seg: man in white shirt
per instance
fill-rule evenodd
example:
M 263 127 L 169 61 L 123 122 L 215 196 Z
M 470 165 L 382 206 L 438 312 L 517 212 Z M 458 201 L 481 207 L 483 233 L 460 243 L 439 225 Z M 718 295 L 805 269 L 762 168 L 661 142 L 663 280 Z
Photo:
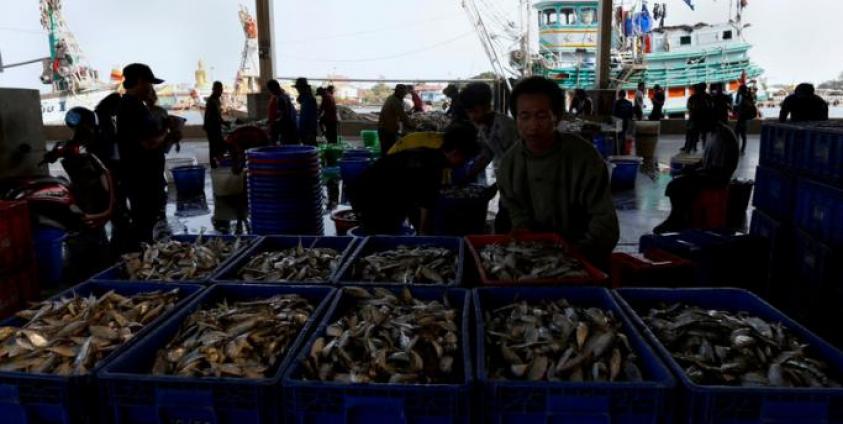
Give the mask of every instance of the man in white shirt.
M 478 181 L 486 182 L 485 173 L 486 169 L 491 162 L 496 173 L 500 160 L 518 140 L 518 132 L 514 119 L 504 114 L 496 112 L 492 109 L 493 92 L 489 84 L 477 82 L 469 84 L 461 91 L 459 99 L 469 119 L 477 128 L 479 141 L 482 149 L 480 155 L 474 159 L 474 164 L 468 174 L 469 181 L 473 180 L 479 176 Z M 497 233 L 508 232 L 509 228 L 509 222 L 508 215 L 501 205 L 495 224 Z

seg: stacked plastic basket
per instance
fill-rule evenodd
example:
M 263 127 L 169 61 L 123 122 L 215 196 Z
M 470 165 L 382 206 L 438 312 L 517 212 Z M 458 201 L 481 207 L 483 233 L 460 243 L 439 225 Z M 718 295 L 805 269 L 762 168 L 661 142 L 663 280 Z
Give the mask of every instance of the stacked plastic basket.
M 319 153 L 315 147 L 303 146 L 281 146 L 252 149 L 247 152 L 249 209 L 253 233 L 263 235 L 272 234 L 323 235 L 323 197 L 320 182 L 321 175 Z

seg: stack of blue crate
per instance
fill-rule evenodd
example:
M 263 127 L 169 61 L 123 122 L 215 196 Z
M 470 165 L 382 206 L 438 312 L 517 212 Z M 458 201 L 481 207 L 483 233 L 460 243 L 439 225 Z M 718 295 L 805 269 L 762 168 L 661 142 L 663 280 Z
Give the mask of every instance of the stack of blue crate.
M 770 291 L 772 298 L 793 311 L 807 317 L 813 312 L 828 306 L 843 306 L 843 268 L 839 261 L 843 256 L 843 124 L 832 122 L 794 124 L 777 123 L 765 124 L 762 129 L 760 162 L 757 171 L 751 233 L 768 238 L 771 244 Z

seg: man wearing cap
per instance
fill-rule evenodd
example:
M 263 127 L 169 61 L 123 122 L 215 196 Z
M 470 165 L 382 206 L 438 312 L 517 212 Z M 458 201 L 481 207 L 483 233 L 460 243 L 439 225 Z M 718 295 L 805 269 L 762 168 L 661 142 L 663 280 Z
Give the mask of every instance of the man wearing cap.
M 379 115 L 378 132 L 382 156 L 386 156 L 393 145 L 397 142 L 402 123 L 405 130 L 413 127 L 404 108 L 403 98 L 408 94 L 407 86 L 398 83 L 395 88 L 394 93 L 388 97 L 383 106 Z
M 153 85 L 162 83 L 147 65 L 136 63 L 126 66 L 123 71 L 125 94 L 122 98 L 117 114 L 117 136 L 123 179 L 122 183 L 125 188 L 128 200 L 134 243 L 151 242 L 153 238 L 153 229 L 160 216 L 160 206 L 165 200 L 163 174 L 157 165 L 164 153 L 163 145 L 180 141 L 181 135 L 175 120 L 168 120 L 162 129 L 145 101 L 151 98 L 154 91 Z

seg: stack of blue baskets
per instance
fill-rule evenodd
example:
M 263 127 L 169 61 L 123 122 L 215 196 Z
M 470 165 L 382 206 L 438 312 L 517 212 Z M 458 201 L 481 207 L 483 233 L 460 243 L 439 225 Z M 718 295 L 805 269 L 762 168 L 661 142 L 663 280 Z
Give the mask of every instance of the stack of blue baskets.
M 350 149 L 345 151 L 342 157 L 339 161 L 340 172 L 343 184 L 342 199 L 342 203 L 348 204 L 347 192 L 347 188 L 358 180 L 363 173 L 370 165 L 372 161 L 372 153 L 367 149 Z
M 261 235 L 276 234 L 301 235 L 322 235 L 324 231 L 323 224 L 323 198 L 320 180 L 321 173 L 318 150 L 314 147 L 306 146 L 281 146 L 251 149 L 247 153 L 249 208 L 253 233 Z

